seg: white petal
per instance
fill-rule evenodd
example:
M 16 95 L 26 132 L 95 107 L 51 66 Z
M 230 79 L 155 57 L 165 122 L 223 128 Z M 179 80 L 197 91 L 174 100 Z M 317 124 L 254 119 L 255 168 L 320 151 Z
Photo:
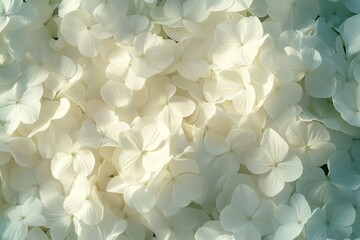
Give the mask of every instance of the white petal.
M 275 233 L 274 240 L 290 240 L 294 239 L 298 236 L 299 236 L 302 230 L 302 225 L 301 225 L 297 223 L 290 223 L 279 226 Z
M 241 90 L 236 94 L 234 95 L 233 102 L 235 108 L 240 114 L 244 115 L 249 114 L 253 110 L 256 98 L 255 92 L 254 88 L 250 85 L 249 85 L 245 88 Z
M 80 5 L 81 0 L 64 0 L 59 4 L 59 8 L 58 10 L 59 16 L 63 18 L 66 14 L 77 9 Z
M 269 171 L 273 168 L 274 162 L 270 155 L 265 151 L 261 148 L 259 148 L 252 151 L 248 154 L 246 155 L 245 160 L 246 165 L 249 170 L 253 173 L 257 174 L 261 174 L 265 173 Z
M 88 57 L 95 57 L 99 52 L 101 48 L 101 40 L 95 36 L 94 35 L 91 31 L 85 31 L 79 40 L 78 46 L 81 53 Z
M 191 115 L 194 112 L 195 108 L 196 107 L 194 102 L 187 98 L 179 96 L 173 96 L 171 99 L 170 105 L 173 110 L 175 115 L 183 117 L 187 117 Z
M 311 210 L 309 205 L 307 201 L 304 196 L 298 193 L 294 193 L 291 197 L 290 199 L 290 203 L 294 208 L 296 212 L 297 216 L 297 219 L 301 221 L 305 221 L 311 217 Z
M 276 171 L 272 170 L 270 172 L 263 174 L 258 177 L 258 181 L 260 190 L 267 196 L 272 197 L 276 195 L 284 189 L 285 183 L 278 175 Z
M 261 239 L 261 235 L 259 231 L 251 222 L 248 222 L 240 228 L 234 233 L 235 239 L 248 239 L 259 240 Z
M 51 172 L 55 179 L 60 179 L 65 176 L 66 176 L 68 171 L 70 171 L 73 161 L 71 154 L 59 152 L 57 153 L 56 153 L 51 162 Z
M 73 163 L 74 171 L 80 175 L 84 176 L 88 176 L 92 171 L 95 165 L 95 159 L 91 151 L 87 150 L 82 150 L 84 151 L 77 152 L 73 158 Z
M 284 161 L 280 162 L 276 168 L 278 175 L 282 180 L 286 182 L 290 182 L 294 181 L 300 177 L 303 171 L 303 166 L 302 168 L 301 160 L 295 155 L 291 155 L 287 157 L 286 157 Z
M 275 210 L 275 215 L 278 222 L 283 225 L 293 223 L 297 223 L 298 219 L 297 213 L 295 209 L 295 208 L 292 207 L 287 205 L 279 205 Z
M 173 191 L 173 197 L 174 203 L 176 206 L 183 207 L 187 206 L 191 201 L 201 197 L 202 193 L 202 183 L 200 177 L 194 174 L 187 174 L 185 173 L 175 178 L 174 186 Z
M 339 227 L 343 227 L 352 225 L 355 220 L 356 216 L 356 214 L 355 210 L 351 204 L 344 202 L 331 202 L 333 203 L 326 205 L 326 209 L 328 216 L 329 221 L 333 224 L 334 228 Z
M 235 190 L 232 196 L 231 200 L 231 204 L 236 210 L 241 212 L 247 216 L 253 216 L 260 204 L 260 201 L 255 191 L 248 186 L 243 184 L 240 184 Z
M 223 209 L 220 214 L 220 218 L 221 224 L 225 230 L 227 230 L 233 232 L 238 232 L 240 227 L 245 225 L 247 221 L 247 220 L 246 216 L 240 213 L 230 205 L 229 205 Z
M 289 149 L 288 145 L 285 141 L 277 132 L 272 129 L 266 129 L 264 133 L 260 144 L 268 154 L 272 157 L 273 161 L 277 163 L 282 161 L 284 159 L 287 154 Z
M 355 15 L 349 18 L 344 22 L 342 35 L 345 42 L 347 46 L 347 52 L 351 55 L 357 53 L 360 49 L 360 44 L 359 46 L 360 40 L 360 32 L 355 30 L 357 25 L 358 27 L 360 20 L 360 15 Z
M 101 89 L 101 95 L 104 101 L 110 105 L 120 108 L 126 106 L 130 103 L 131 95 L 130 91 L 126 88 L 126 86 L 120 83 L 113 81 L 107 81 L 109 82 L 105 83 Z

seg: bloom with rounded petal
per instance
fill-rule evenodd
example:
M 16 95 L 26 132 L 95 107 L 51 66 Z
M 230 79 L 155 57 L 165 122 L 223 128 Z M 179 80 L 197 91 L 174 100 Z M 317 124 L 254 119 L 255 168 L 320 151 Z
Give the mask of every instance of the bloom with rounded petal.
M 3 239 L 24 240 L 26 236 L 28 231 L 28 226 L 32 227 L 41 226 L 45 225 L 46 221 L 44 217 L 41 212 L 43 207 L 41 202 L 38 198 L 30 197 L 21 205 L 15 206 L 11 208 L 10 207 L 6 213 L 5 228 L 3 231 L 1 235 Z M 1 231 L 1 225 L 0 228 Z
M 289 148 L 288 144 L 285 141 L 279 134 L 272 129 L 266 129 L 261 140 L 260 147 L 249 153 L 245 158 L 246 165 L 251 172 L 255 174 L 259 174 L 258 181 L 261 191 L 268 196 L 274 196 L 280 192 L 284 187 L 286 182 L 293 182 L 301 176 L 303 168 L 300 160 L 296 155 L 288 154 Z
M 352 228 L 351 226 L 355 220 L 356 214 L 354 209 L 351 204 L 344 202 L 330 202 L 322 208 L 315 211 L 312 217 L 310 218 L 306 227 L 306 237 L 310 239 L 318 240 L 327 239 L 344 239 L 350 236 L 352 232 Z
M 243 240 L 257 239 L 260 240 L 262 236 L 266 235 L 272 231 L 271 223 L 273 218 L 273 206 L 271 201 L 267 200 L 261 200 L 253 189 L 246 185 L 242 184 L 235 189 L 231 199 L 231 204 L 223 209 L 220 214 L 220 222 L 224 229 L 233 233 L 236 239 Z
M 321 124 L 316 122 L 312 122 L 308 124 L 303 122 L 297 122 L 292 125 L 287 129 L 286 133 L 286 137 L 290 145 L 294 146 L 295 152 L 299 157 L 302 161 L 303 165 L 320 166 L 327 163 L 328 159 L 335 153 L 336 148 L 334 144 L 330 143 L 330 136 L 325 126 Z
M 289 240 L 294 239 L 301 234 L 304 227 L 308 220 L 312 215 L 310 207 L 303 195 L 296 193 L 290 197 L 289 204 L 291 205 L 285 205 L 285 204 L 278 206 L 275 210 L 275 216 L 277 220 L 281 225 L 278 228 L 275 233 L 274 240 Z
M 6 122 L 4 127 L 7 134 L 12 134 L 19 126 L 20 122 L 26 124 L 31 124 L 38 120 L 41 107 L 40 100 L 43 94 L 43 87 L 40 85 L 33 87 L 29 87 L 22 83 L 15 83 L 12 88 L 0 92 L 0 120 Z
M 250 16 L 252 17 L 246 17 L 237 22 L 232 20 L 226 21 L 217 26 L 215 32 L 215 41 L 219 45 L 214 51 L 212 57 L 213 63 L 221 68 L 226 67 L 231 67 L 249 65 L 252 63 L 258 52 L 266 37 L 263 32 L 263 28 L 260 20 L 256 17 Z

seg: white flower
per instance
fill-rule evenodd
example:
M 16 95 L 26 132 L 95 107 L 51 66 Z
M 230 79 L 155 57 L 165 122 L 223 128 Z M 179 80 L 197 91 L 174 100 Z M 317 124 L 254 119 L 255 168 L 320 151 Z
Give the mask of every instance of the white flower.
M 82 176 L 88 176 L 93 170 L 95 163 L 95 159 L 92 152 L 89 150 L 81 150 L 82 145 L 75 143 L 74 145 L 72 140 L 69 135 L 63 134 L 61 139 L 63 148 L 53 156 L 51 163 L 51 171 L 54 178 L 59 179 L 73 178 L 75 173 Z
M 209 62 L 205 59 L 204 48 L 201 41 L 195 40 L 189 40 L 179 43 L 181 44 L 180 51 L 180 55 L 177 63 L 176 64 L 178 73 L 185 78 L 193 81 L 197 81 L 201 78 L 205 78 L 210 75 L 210 71 Z
M 100 24 L 95 24 L 92 20 L 92 15 L 85 11 L 80 9 L 69 13 L 65 15 L 63 21 L 61 22 L 60 29 L 62 35 L 68 43 L 79 48 L 79 51 L 83 54 L 88 57 L 95 57 L 99 52 L 102 46 L 102 41 L 107 38 L 111 37 L 111 34 L 105 31 Z
M 138 35 L 134 40 L 134 53 L 132 57 L 132 63 L 135 67 L 137 76 L 143 78 L 148 78 L 165 70 L 172 63 L 174 59 L 174 55 L 173 50 L 174 46 L 172 41 L 167 41 L 154 34 L 146 32 Z
M 22 1 L 14 0 L 4 0 L 0 2 L 0 32 L 8 25 L 10 21 L 14 21 L 16 23 L 21 26 L 22 25 L 30 24 L 32 20 L 34 20 L 37 14 L 36 10 L 29 4 L 27 3 L 23 3 Z M 18 26 L 14 24 L 13 26 L 18 29 Z
M 194 111 L 196 106 L 194 102 L 187 98 L 183 96 L 176 95 L 176 86 L 171 84 L 165 84 L 162 86 L 152 86 L 150 90 L 150 94 L 149 99 L 140 111 L 144 116 L 153 116 L 167 125 L 171 133 L 173 134 L 178 131 L 184 118 L 190 116 Z
M 347 193 L 335 185 L 330 177 L 325 175 L 324 171 L 320 168 L 316 167 L 312 167 L 310 168 L 305 168 L 303 174 L 300 178 L 296 183 L 296 190 L 304 195 L 308 199 L 309 203 L 312 207 L 321 207 L 325 204 L 336 199 L 340 198 Z M 345 170 L 346 168 L 349 166 L 345 166 Z
M 225 230 L 232 232 L 235 238 L 240 240 L 261 239 L 261 237 L 271 232 L 272 228 L 271 224 L 273 217 L 273 209 L 272 202 L 268 200 L 260 200 L 255 191 L 248 186 L 241 183 L 235 190 L 231 199 L 231 204 L 226 207 L 221 211 L 220 216 L 221 224 Z
M 62 192 L 62 188 L 60 184 L 53 179 L 50 172 L 48 172 L 49 166 L 47 162 L 42 162 L 41 164 L 32 168 L 16 167 L 10 170 L 10 184 L 15 191 L 19 192 L 19 199 L 24 201 L 30 197 L 34 197 L 38 198 L 42 201 L 48 197 L 49 193 Z
M 342 189 L 346 189 L 355 190 L 359 188 L 360 186 L 360 175 L 353 170 L 352 167 L 352 161 L 349 155 L 346 151 L 339 150 L 330 158 L 328 163 L 329 173 L 329 180 L 335 185 Z
M 98 224 L 94 226 L 91 226 L 83 224 L 79 238 L 81 240 L 93 239 L 94 238 L 101 240 L 114 240 L 119 239 L 119 235 L 125 230 L 127 225 L 125 220 L 121 219 L 120 219 L 112 212 L 108 209 L 105 209 L 104 214 L 104 219 Z
M 125 45 L 130 45 L 134 42 L 134 37 L 145 31 L 149 27 L 150 23 L 149 19 L 145 16 L 136 14 L 137 15 L 125 16 L 120 16 L 114 35 L 115 40 Z
M 169 147 L 166 143 L 166 140 L 169 134 L 167 128 L 162 124 L 158 122 L 148 122 L 144 121 L 144 122 L 136 126 L 136 128 L 128 130 L 124 134 L 120 135 L 120 146 L 113 158 L 120 176 L 131 179 L 145 179 L 149 173 L 159 171 L 169 160 Z
M 256 95 L 255 90 L 251 82 L 251 78 L 248 69 L 242 67 L 241 69 L 229 71 L 225 70 L 226 71 L 220 71 L 217 75 L 217 88 L 222 97 L 227 100 L 231 100 L 237 112 L 242 115 L 246 115 L 252 112 L 254 109 L 256 99 Z
M 182 41 L 195 35 L 201 36 L 202 30 L 199 24 L 207 19 L 210 13 L 209 11 L 206 11 L 205 7 L 206 1 L 195 1 L 187 0 L 183 1 L 177 0 L 167 0 L 163 7 L 155 7 L 150 13 L 153 18 L 159 23 L 164 24 L 164 29 L 174 40 L 178 41 Z
M 49 195 L 43 203 L 45 208 L 44 211 L 44 215 L 47 221 L 46 225 L 50 230 L 50 236 L 55 240 L 60 240 L 65 239 L 68 237 L 72 238 L 76 237 L 76 232 L 79 233 L 80 229 L 80 225 L 79 220 L 70 213 L 66 212 L 63 206 L 64 201 L 65 197 L 59 193 L 56 192 Z
M 162 212 L 165 216 L 169 216 L 173 215 L 177 212 L 182 208 L 190 204 L 190 202 L 198 199 L 202 196 L 203 192 L 203 182 L 199 174 L 199 168 L 196 162 L 192 160 L 187 156 L 186 151 L 184 153 L 171 160 L 168 166 L 169 168 L 164 179 L 160 178 L 164 185 L 158 193 L 157 200 L 157 205 Z
M 301 99 L 303 91 L 300 85 L 296 82 L 287 79 L 277 78 L 275 81 L 274 86 L 271 92 L 266 98 L 264 102 L 264 108 L 270 117 L 274 119 L 278 117 L 282 114 L 286 112 L 289 108 L 291 106 L 298 103 Z
M 266 0 L 268 8 L 268 13 L 270 17 L 277 21 L 282 25 L 284 30 L 291 29 L 307 30 L 315 24 L 315 19 L 319 12 L 319 7 L 317 3 L 310 0 L 304 0 L 306 1 L 298 0 L 287 0 L 283 1 L 279 0 L 272 1 Z
M 43 88 L 41 85 L 33 87 L 29 87 L 24 84 L 20 83 L 15 83 L 10 89 L 0 92 L 0 120 L 6 122 L 4 127 L 7 134 L 12 134 L 18 127 L 20 123 L 31 124 L 38 120 L 41 107 L 40 99 L 41 99 L 43 92 Z
M 2 156 L 1 164 L 6 164 L 9 159 L 13 157 L 16 163 L 21 166 L 28 167 L 32 166 L 35 161 L 33 156 L 36 152 L 37 148 L 33 140 L 26 137 L 12 136 L 5 133 L 4 128 L 0 125 L 0 152 Z
M 302 231 L 309 218 L 311 217 L 311 209 L 303 195 L 296 193 L 291 196 L 289 201 L 290 205 L 282 205 L 278 206 L 275 210 L 275 214 L 277 221 L 281 224 L 278 228 L 275 233 L 274 240 L 278 240 L 285 239 L 289 240 L 294 239 L 301 234 Z
M 63 206 L 66 212 L 73 215 L 80 220 L 89 225 L 95 225 L 101 222 L 104 216 L 104 207 L 101 201 L 99 194 L 96 187 L 90 181 L 83 177 L 79 177 L 75 179 L 73 186 L 69 195 L 64 199 Z
M 220 68 L 241 66 L 246 65 L 250 65 L 253 61 L 257 54 L 266 37 L 264 36 L 262 24 L 258 18 L 253 16 L 244 18 L 237 22 L 231 20 L 223 22 L 216 27 L 215 34 L 215 41 L 219 45 L 214 51 L 212 57 L 214 64 Z
M 288 141 L 291 145 L 295 146 L 295 152 L 300 158 L 304 166 L 321 166 L 327 163 L 328 159 L 335 153 L 336 148 L 334 144 L 330 143 L 330 136 L 325 126 L 321 124 L 316 122 L 312 122 L 308 124 L 301 122 L 297 122 L 292 125 L 288 128 L 286 132 L 286 136 Z
M 351 236 L 352 230 L 351 224 L 352 225 L 356 217 L 356 213 L 353 207 L 349 203 L 343 202 L 331 202 L 327 204 L 322 208 L 315 211 L 312 217 L 310 218 L 306 227 L 306 237 L 310 239 L 318 240 L 323 239 L 344 239 Z
M 11 208 L 10 207 L 6 213 L 5 229 L 3 229 L 2 235 L 1 235 L 3 239 L 7 239 L 20 240 L 25 239 L 28 231 L 28 227 L 45 226 L 46 221 L 43 215 L 41 214 L 42 210 L 42 204 L 40 200 L 36 198 L 30 197 L 21 205 L 15 206 Z
M 258 178 L 259 187 L 264 194 L 268 196 L 274 196 L 280 192 L 284 187 L 286 182 L 293 182 L 301 176 L 303 167 L 299 158 L 295 155 L 288 154 L 289 149 L 288 145 L 278 133 L 271 129 L 266 129 L 261 140 L 260 147 L 249 153 L 245 158 L 246 165 L 251 172 L 257 174 L 261 174 Z

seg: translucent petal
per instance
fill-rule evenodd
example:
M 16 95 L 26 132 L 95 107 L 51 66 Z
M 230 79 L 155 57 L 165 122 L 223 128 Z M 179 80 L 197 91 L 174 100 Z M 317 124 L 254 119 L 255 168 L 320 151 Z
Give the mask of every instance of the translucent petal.
M 187 117 L 191 115 L 194 112 L 195 108 L 196 107 L 194 102 L 187 98 L 180 96 L 173 96 L 171 99 L 170 105 L 172 110 L 176 116 Z
M 236 94 L 234 95 L 233 102 L 235 108 L 240 114 L 244 115 L 248 114 L 253 111 L 254 106 L 256 98 L 255 92 L 254 88 L 250 85 L 247 86 Z
M 234 21 L 230 21 L 225 21 L 217 25 L 215 29 L 215 40 L 217 44 L 222 45 L 224 44 L 240 42 L 240 38 L 239 37 L 237 23 Z
M 220 214 L 220 218 L 221 224 L 225 230 L 227 230 L 233 232 L 238 232 L 240 227 L 245 225 L 247 221 L 247 220 L 246 216 L 240 213 L 230 205 L 229 205 L 223 209 Z
M 56 179 L 60 179 L 64 176 L 66 176 L 72 165 L 73 159 L 71 155 L 71 154 L 59 152 L 57 153 L 56 153 L 51 162 L 51 170 L 52 174 Z
M 318 98 L 325 98 L 334 96 L 336 88 L 337 83 L 332 71 L 329 71 L 329 69 L 334 68 L 330 65 L 322 64 L 319 68 L 311 72 L 305 76 L 305 88 L 308 93 L 312 96 Z
M 2 238 L 6 239 L 21 240 L 25 238 L 28 231 L 28 226 L 25 225 L 24 222 L 21 221 L 20 223 L 16 222 L 6 225 L 6 229 L 5 230 L 2 234 Z
M 270 222 L 272 222 L 274 218 L 274 206 L 272 201 L 268 200 L 262 200 L 259 207 L 256 211 L 255 214 L 252 219 L 252 223 L 257 227 L 261 234 L 263 236 L 272 232 L 273 231 L 273 227 L 271 226 Z
M 77 9 L 80 5 L 81 0 L 65 0 L 60 3 L 58 11 L 59 15 L 59 16 L 63 18 L 66 14 Z
M 242 226 L 234 233 L 235 239 L 250 239 L 259 240 L 261 239 L 261 235 L 259 231 L 251 222 L 247 222 L 246 224 Z
M 311 217 L 312 213 L 309 205 L 307 201 L 304 196 L 298 193 L 295 193 L 291 196 L 290 201 L 291 206 L 293 206 L 296 212 L 297 218 L 297 220 L 301 221 L 305 221 Z
M 36 152 L 37 148 L 35 144 L 31 139 L 23 137 L 13 137 L 9 139 L 8 138 L 7 142 L 11 147 L 15 148 L 18 152 L 26 154 L 33 154 Z
M 302 230 L 302 225 L 301 225 L 297 223 L 289 223 L 279 226 L 275 233 L 274 240 L 285 240 L 294 239 L 298 236 L 299 236 Z
M 241 42 L 242 44 L 253 41 L 253 40 L 260 39 L 263 35 L 263 30 L 262 25 L 260 21 L 257 17 L 252 16 L 241 19 L 237 27 L 237 29 L 239 33 Z
M 31 226 L 41 226 L 45 225 L 46 221 L 46 219 L 42 215 L 35 213 L 33 213 L 25 217 L 24 222 L 26 225 Z
M 39 102 L 35 102 L 37 103 L 31 103 L 31 105 L 25 104 L 20 104 L 19 106 L 19 110 L 21 114 L 21 122 L 25 123 L 26 124 L 31 124 L 38 120 L 41 107 L 41 103 Z
M 360 41 L 360 32 L 358 31 L 354 31 L 354 27 L 356 30 L 356 26 L 358 26 L 360 22 L 360 15 L 354 15 L 346 20 L 343 24 L 343 30 L 342 35 L 345 42 L 347 46 L 348 54 L 352 55 L 353 54 L 357 53 L 360 49 L 359 45 Z
M 177 0 L 169 0 L 168 2 L 167 0 L 164 6 L 163 10 L 166 15 L 167 16 L 171 18 L 179 17 L 183 16 L 183 8 L 181 2 Z
M 355 210 L 351 204 L 344 202 L 331 202 L 333 203 L 327 205 L 326 208 L 327 213 L 329 221 L 335 227 L 343 227 L 352 225 L 355 220 L 356 216 L 356 214 Z
M 156 197 L 152 194 L 148 192 L 143 189 L 138 189 L 132 194 L 131 199 L 131 203 L 139 212 L 144 213 L 148 212 L 149 211 L 155 206 L 156 202 Z M 126 195 L 128 194 L 126 193 L 125 193 Z
M 94 35 L 91 31 L 84 31 L 84 32 L 80 38 L 78 44 L 79 49 L 81 53 L 88 57 L 95 57 L 99 52 L 101 48 L 101 40 Z
M 194 174 L 190 174 L 184 173 L 186 174 L 182 174 L 175 178 L 175 180 L 173 190 L 173 200 L 175 205 L 180 207 L 184 207 L 188 205 L 191 201 L 201 197 L 202 191 L 202 183 L 200 177 Z
M 266 129 L 264 133 L 260 144 L 263 149 L 271 156 L 273 162 L 276 163 L 283 161 L 288 152 L 289 148 L 287 143 L 285 141 L 277 132 L 270 128 Z
M 41 213 L 42 209 L 42 205 L 41 201 L 37 198 L 36 198 L 30 197 L 32 198 L 28 198 L 22 206 L 23 215 L 24 213 L 26 217 L 32 214 L 37 214 Z
M 189 61 L 191 60 L 185 60 L 179 63 L 177 67 L 177 71 L 178 71 L 180 75 L 187 79 L 195 81 L 199 80 L 201 78 L 206 78 L 210 73 L 209 63 L 205 60 L 199 59 L 200 60 L 195 60 Z
M 267 196 L 272 197 L 276 195 L 283 190 L 284 186 L 285 186 L 285 182 L 278 176 L 277 171 L 273 170 L 270 171 L 270 172 L 263 174 L 258 177 L 258 182 L 260 190 Z
M 284 181 L 286 182 L 290 182 L 294 181 L 299 178 L 302 174 L 303 170 L 303 165 L 302 167 L 301 160 L 295 155 L 289 155 L 289 156 L 285 158 L 285 160 L 278 164 L 276 168 L 275 168 L 279 177 Z
M 73 158 L 73 163 L 74 171 L 80 175 L 87 176 L 91 173 L 95 165 L 95 159 L 91 151 L 87 150 L 82 150 L 84 151 L 77 152 Z
M 273 168 L 274 162 L 270 155 L 265 151 L 261 148 L 259 148 L 252 151 L 248 154 L 246 155 L 245 160 L 246 165 L 249 170 L 253 173 L 257 174 L 261 174 L 265 173 L 269 171 Z
M 10 183 L 14 190 L 21 192 L 25 192 L 29 191 L 37 185 L 36 179 L 33 171 L 30 171 L 26 168 L 19 168 L 19 167 L 11 170 L 10 179 Z
M 238 211 L 243 213 L 244 215 L 249 216 L 253 216 L 260 204 L 260 201 L 255 191 L 248 186 L 243 184 L 240 184 L 235 190 L 232 196 L 231 201 L 231 205 Z
M 292 207 L 287 205 L 279 205 L 275 210 L 275 215 L 278 222 L 283 225 L 293 223 L 297 223 L 298 219 L 297 213 L 295 209 L 295 208 Z
M 113 81 L 107 81 L 109 82 L 105 83 L 101 89 L 101 95 L 104 101 L 110 105 L 112 105 L 119 108 L 122 107 L 126 106 L 130 103 L 131 95 L 130 91 L 126 88 L 126 86 L 120 83 Z

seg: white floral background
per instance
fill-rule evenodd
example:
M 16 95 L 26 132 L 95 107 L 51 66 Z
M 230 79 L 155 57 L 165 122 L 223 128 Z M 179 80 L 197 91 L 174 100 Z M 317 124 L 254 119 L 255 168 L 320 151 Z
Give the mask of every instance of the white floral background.
M 19 0 L 0 0 L 0 239 L 5 240 L 88 239 L 119 240 L 290 240 L 360 239 L 360 0 Z

